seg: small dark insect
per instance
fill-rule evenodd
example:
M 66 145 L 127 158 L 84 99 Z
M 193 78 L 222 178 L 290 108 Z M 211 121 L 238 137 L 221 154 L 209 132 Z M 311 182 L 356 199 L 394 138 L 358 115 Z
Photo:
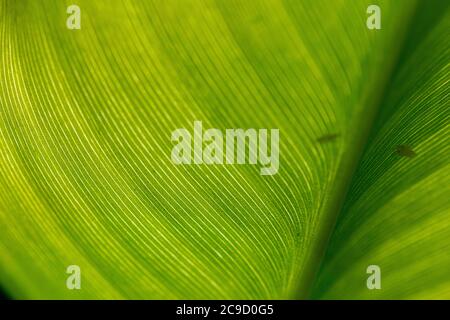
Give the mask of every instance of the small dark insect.
M 334 141 L 335 139 L 339 137 L 339 134 L 327 134 L 318 138 L 317 141 L 320 143 L 325 143 Z
M 403 157 L 413 158 L 414 157 L 417 155 L 412 148 L 408 145 L 397 145 L 395 149 L 395 152 L 399 155 Z

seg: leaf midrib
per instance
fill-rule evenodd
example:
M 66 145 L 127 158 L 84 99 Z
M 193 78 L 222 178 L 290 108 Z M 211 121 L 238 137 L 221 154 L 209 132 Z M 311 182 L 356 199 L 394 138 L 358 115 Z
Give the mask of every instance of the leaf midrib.
M 358 130 L 353 129 L 360 134 L 351 136 L 353 140 L 348 144 L 354 146 L 346 161 L 343 161 L 337 171 L 333 190 L 337 191 L 330 196 L 330 200 L 325 205 L 319 213 L 321 218 L 317 235 L 313 240 L 307 252 L 304 271 L 300 270 L 301 274 L 296 298 L 301 299 L 306 299 L 310 298 L 312 289 L 315 283 L 333 231 L 346 199 L 354 174 L 360 163 L 366 147 L 376 119 L 386 96 L 389 85 L 392 83 L 400 62 L 403 52 L 406 48 L 407 40 L 410 35 L 410 30 L 414 20 L 413 18 L 419 13 L 418 1 L 414 1 L 410 8 L 410 12 L 404 15 L 405 19 L 404 23 L 399 25 L 402 29 L 396 31 L 399 40 L 390 45 L 392 49 L 391 59 L 387 60 L 387 67 L 385 71 L 381 72 L 374 88 L 365 98 L 362 104 L 368 106 L 365 115 L 365 121 L 361 121 Z

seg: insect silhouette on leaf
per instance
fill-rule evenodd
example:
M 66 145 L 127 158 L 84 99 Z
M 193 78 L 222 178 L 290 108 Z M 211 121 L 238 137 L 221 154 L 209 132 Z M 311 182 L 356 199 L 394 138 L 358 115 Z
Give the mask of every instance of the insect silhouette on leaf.
M 317 139 L 317 142 L 321 143 L 321 144 L 334 141 L 335 139 L 339 137 L 339 134 L 333 133 L 335 134 L 327 134 L 322 136 Z
M 402 144 L 403 145 L 397 145 L 395 149 L 396 154 L 397 154 L 400 156 L 409 158 L 413 158 L 417 155 L 415 151 L 413 150 L 411 146 Z

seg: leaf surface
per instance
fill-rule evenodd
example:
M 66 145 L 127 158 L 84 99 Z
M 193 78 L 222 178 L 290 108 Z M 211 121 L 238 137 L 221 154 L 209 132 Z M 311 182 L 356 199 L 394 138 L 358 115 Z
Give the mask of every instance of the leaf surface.
M 66 1 L 0 0 L 0 283 L 13 298 L 204 299 L 257 299 L 306 297 L 312 290 L 312 297 L 367 297 L 365 264 L 381 264 L 387 288 L 375 297 L 448 296 L 449 203 L 444 194 L 448 192 L 448 125 L 448 8 L 418 11 L 415 1 L 376 1 L 382 9 L 382 31 L 366 29 L 368 1 L 285 0 L 151 1 L 78 0 L 82 15 L 82 30 L 67 30 Z M 204 128 L 280 129 L 280 170 L 275 176 L 261 176 L 259 165 L 174 165 L 171 160 L 171 131 L 183 127 L 192 132 L 194 120 L 202 121 Z M 82 290 L 67 290 L 65 269 L 70 265 L 82 267 Z M 399 144 L 411 149 L 418 155 L 412 158 L 393 154 Z M 416 43 L 407 35 L 415 22 L 421 31 Z M 343 211 L 329 245 L 327 241 L 343 205 Z M 316 279 L 323 254 L 328 246 L 327 255 Z

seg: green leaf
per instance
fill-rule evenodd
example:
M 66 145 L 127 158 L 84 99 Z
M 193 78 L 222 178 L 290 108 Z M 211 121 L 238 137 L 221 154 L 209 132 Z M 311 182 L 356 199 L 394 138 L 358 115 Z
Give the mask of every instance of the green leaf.
M 434 8 L 433 19 L 412 27 L 409 41 L 401 58 L 402 62 L 394 76 L 369 140 L 368 146 L 355 175 L 339 221 L 330 242 L 327 256 L 323 263 L 313 297 L 318 298 L 349 299 L 435 299 L 450 298 L 450 243 L 449 156 L 448 124 L 449 116 L 449 64 L 450 50 L 449 41 L 450 15 L 448 10 L 442 10 L 442 3 Z M 367 275 L 362 272 L 368 265 L 379 265 L 383 273 L 382 290 L 367 290 L 365 286 Z M 422 11 L 430 8 L 423 6 Z
M 66 28 L 68 1 L 0 0 L 0 284 L 12 298 L 102 299 L 181 299 L 382 298 L 448 298 L 450 294 L 450 204 L 448 200 L 449 153 L 448 142 L 449 6 L 443 1 L 411 1 L 245 0 L 76 1 L 81 10 L 81 31 Z M 175 165 L 171 160 L 171 132 L 180 127 L 192 131 L 196 119 L 206 128 L 280 129 L 280 168 L 276 175 L 262 176 L 258 165 Z M 382 8 L 382 30 L 368 30 L 366 8 L 375 2 Z M 381 266 L 382 290 L 366 289 L 366 267 L 373 264 Z M 66 269 L 70 265 L 81 266 L 81 290 L 66 289 Z

